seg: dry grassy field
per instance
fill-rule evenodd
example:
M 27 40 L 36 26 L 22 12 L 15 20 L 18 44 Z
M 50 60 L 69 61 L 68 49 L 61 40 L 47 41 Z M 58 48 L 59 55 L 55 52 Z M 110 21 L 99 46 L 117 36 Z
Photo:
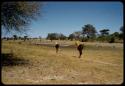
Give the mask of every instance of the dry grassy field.
M 43 45 L 41 44 L 37 45 L 33 44 L 38 41 L 30 42 L 23 42 L 15 41 L 11 40 L 13 41 L 2 41 L 2 49 L 1 47 L 2 53 L 2 83 L 5 84 L 119 84 L 123 83 L 123 44 L 115 43 L 111 44 L 107 43 L 84 43 L 85 47 L 83 51 L 83 54 L 81 58 L 78 58 L 78 52 L 76 48 L 75 46 L 74 48 L 74 41 L 61 41 L 59 42 L 62 46 L 59 51 L 57 55 L 54 46 L 53 45 L 55 41 L 51 42 L 49 41 L 45 41 L 45 40 L 39 43 L 48 43 L 48 45 Z M 65 44 L 70 46 L 63 46 Z M 51 43 L 51 46 L 49 46 L 49 43 Z

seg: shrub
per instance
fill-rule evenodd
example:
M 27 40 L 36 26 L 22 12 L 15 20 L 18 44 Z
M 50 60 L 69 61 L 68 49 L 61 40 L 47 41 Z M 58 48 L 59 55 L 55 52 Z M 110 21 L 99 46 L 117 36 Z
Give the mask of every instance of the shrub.
M 108 42 L 110 43 L 114 43 L 115 42 L 115 38 L 112 36 L 111 38 L 110 36 Z

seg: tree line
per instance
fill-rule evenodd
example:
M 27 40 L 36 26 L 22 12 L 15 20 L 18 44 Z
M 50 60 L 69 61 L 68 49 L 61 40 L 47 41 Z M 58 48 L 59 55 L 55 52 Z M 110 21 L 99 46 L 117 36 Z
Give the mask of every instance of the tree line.
M 90 24 L 86 24 L 88 25 L 84 25 L 84 28 L 83 26 L 81 31 L 77 31 L 70 34 L 69 35 L 68 37 L 61 33 L 48 33 L 48 35 L 46 39 L 48 39 L 52 41 L 53 40 L 67 40 L 65 39 L 73 41 L 71 40 L 78 40 L 83 42 L 92 41 L 108 42 L 110 43 L 117 42 L 121 40 L 123 40 L 123 35 L 124 31 L 123 26 L 120 27 L 119 32 L 115 32 L 111 34 L 109 34 L 109 31 L 111 30 L 107 29 L 103 29 L 99 31 L 101 33 L 99 34 L 94 26 Z
M 60 33 L 48 33 L 47 37 L 45 38 L 48 40 L 52 40 L 50 41 L 55 40 L 69 40 L 73 41 L 74 40 L 78 40 L 82 42 L 86 42 L 90 41 L 91 42 L 96 41 L 103 42 L 107 42 L 111 43 L 123 41 L 123 36 L 124 32 L 123 29 L 124 31 L 123 25 L 121 28 L 120 26 L 119 32 L 115 32 L 111 34 L 108 32 L 111 30 L 107 29 L 103 29 L 99 31 L 101 33 L 99 34 L 94 26 L 90 24 L 86 24 L 88 25 L 84 25 L 84 28 L 83 26 L 81 31 L 76 31 L 70 34 L 68 35 L 70 36 L 65 36 L 64 34 Z M 12 40 L 24 40 L 24 41 L 32 39 L 39 39 L 41 42 L 42 37 L 41 36 L 34 38 L 29 38 L 28 36 L 20 37 L 22 36 L 13 35 L 13 37 L 4 37 L 1 39 Z
M 24 40 L 25 41 L 30 39 L 32 39 L 27 36 L 23 36 L 23 37 L 15 35 L 11 36 L 13 37 L 4 37 L 1 39 L 6 40 Z

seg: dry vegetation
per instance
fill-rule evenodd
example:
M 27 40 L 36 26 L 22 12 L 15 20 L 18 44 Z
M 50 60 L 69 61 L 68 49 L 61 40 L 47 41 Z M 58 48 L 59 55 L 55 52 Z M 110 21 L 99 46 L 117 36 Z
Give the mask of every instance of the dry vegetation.
M 39 45 L 32 45 L 33 41 L 31 44 L 28 42 L 23 42 L 19 43 L 19 41 L 2 41 L 2 80 L 3 84 L 121 84 L 123 81 L 123 44 L 118 44 L 94 43 L 84 43 L 85 45 L 85 49 L 83 50 L 83 54 L 81 58 L 79 60 L 78 56 L 78 52 L 75 47 L 69 46 L 61 47 L 61 48 L 58 54 L 56 54 L 55 49 L 54 47 Z M 75 42 L 67 41 L 63 41 L 59 43 L 63 44 L 64 43 L 69 45 L 69 44 L 73 45 L 74 43 Z M 54 42 L 53 40 L 52 45 Z M 44 43 L 46 42 L 45 40 Z

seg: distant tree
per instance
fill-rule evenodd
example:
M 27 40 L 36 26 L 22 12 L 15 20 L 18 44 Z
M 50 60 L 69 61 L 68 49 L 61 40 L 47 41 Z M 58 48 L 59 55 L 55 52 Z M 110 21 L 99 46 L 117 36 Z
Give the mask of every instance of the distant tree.
M 25 42 L 28 38 L 28 36 L 24 36 L 24 40 Z
M 21 31 L 24 30 L 24 27 L 30 24 L 31 20 L 37 19 L 35 18 L 40 14 L 40 10 L 41 4 L 38 2 L 32 2 L 20 1 L 14 2 L 14 1 L 12 2 L 2 2 L 1 7 L 1 23 L 2 27 L 5 27 L 2 29 L 6 29 L 8 31 L 13 30 L 17 31 Z
M 52 40 L 50 41 L 55 40 L 59 39 L 59 35 L 56 33 L 48 33 L 47 39 L 48 39 Z
M 109 31 L 111 30 L 108 29 L 102 29 L 104 30 L 100 30 L 101 35 L 104 36 L 109 35 Z
M 121 33 L 124 33 L 124 28 L 123 25 L 120 29 Z
M 120 29 L 121 33 L 119 35 L 119 39 L 123 39 L 124 37 L 124 29 L 123 25 Z
M 73 33 L 75 35 L 75 39 L 80 40 L 80 39 L 82 35 L 82 31 L 77 31 Z
M 52 33 L 48 33 L 47 37 L 46 38 L 46 39 L 50 39 L 52 41 L 50 38 L 51 34 Z
M 120 36 L 119 32 L 113 32 L 115 33 L 112 34 L 110 35 L 116 38 L 119 38 L 119 34 Z
M 110 43 L 114 43 L 115 41 L 115 37 L 113 36 L 109 36 L 108 41 Z
M 98 34 L 97 41 L 108 42 L 109 38 L 109 31 L 111 30 L 107 29 L 103 29 L 98 32 L 102 33 L 99 35 Z
M 40 43 L 42 39 L 42 38 L 40 35 L 39 37 Z
M 89 39 L 87 37 L 83 37 L 82 40 L 82 42 L 87 42 Z
M 7 37 L 2 37 L 2 40 L 7 40 Z
M 22 37 L 21 36 L 18 37 L 21 41 Z
M 69 39 L 72 41 L 74 38 L 75 40 L 75 35 L 74 34 L 70 34 L 68 38 Z
M 119 34 L 119 39 L 122 40 L 123 40 L 124 37 L 122 33 Z
M 54 40 L 60 40 L 58 39 L 62 40 L 65 40 L 67 38 L 64 34 L 60 33 L 48 33 L 47 39 L 50 39 L 51 41 Z
M 68 39 L 74 40 L 72 39 L 78 40 L 82 40 L 83 34 L 82 36 L 82 31 L 77 31 L 73 32 L 73 33 L 69 35 Z
M 60 33 L 59 35 L 61 36 L 59 36 L 60 40 L 65 40 L 67 38 L 64 34 Z
M 82 31 L 83 35 L 87 35 L 88 38 L 90 38 L 96 35 L 97 32 L 94 26 L 90 24 L 86 24 L 88 25 L 84 25 L 84 27 L 82 27 Z
M 14 40 L 17 40 L 17 35 L 13 35 Z

